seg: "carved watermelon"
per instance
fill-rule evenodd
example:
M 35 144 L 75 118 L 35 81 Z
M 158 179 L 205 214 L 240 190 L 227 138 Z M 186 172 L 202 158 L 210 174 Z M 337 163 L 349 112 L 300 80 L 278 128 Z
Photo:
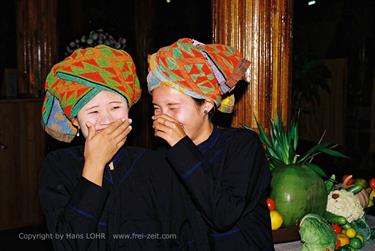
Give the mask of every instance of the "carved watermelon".
M 271 198 L 273 198 L 276 204 L 276 210 L 280 212 L 283 218 L 283 227 L 298 225 L 300 221 L 306 214 L 311 213 L 322 215 L 326 209 L 327 199 L 326 189 L 322 178 L 307 166 L 290 165 L 288 166 L 275 168 L 272 172 L 271 193 Z

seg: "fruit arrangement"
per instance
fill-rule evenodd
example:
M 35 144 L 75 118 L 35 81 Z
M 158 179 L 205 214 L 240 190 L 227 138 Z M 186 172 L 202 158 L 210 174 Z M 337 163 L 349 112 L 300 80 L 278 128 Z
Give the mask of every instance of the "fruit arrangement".
M 364 218 L 361 218 L 351 223 L 348 222 L 345 217 L 339 216 L 331 213 L 327 211 L 324 215 L 324 217 L 330 224 L 336 235 L 336 245 L 335 250 L 339 250 L 343 251 L 346 250 L 356 250 L 361 248 L 367 242 L 371 235 L 371 232 Z M 366 234 L 366 236 L 363 235 Z
M 327 176 L 322 169 L 312 162 L 315 156 L 322 153 L 336 157 L 347 157 L 331 148 L 336 146 L 328 143 L 318 143 L 305 153 L 298 153 L 297 149 L 299 137 L 298 136 L 298 126 L 296 121 L 291 121 L 288 128 L 284 128 L 284 123 L 276 113 L 276 121 L 270 120 L 270 134 L 269 138 L 261 124 L 257 121 L 261 141 L 265 147 L 265 152 L 269 162 L 269 167 L 272 172 L 271 191 L 270 197 L 276 202 L 277 210 L 283 217 L 282 227 L 297 226 L 302 218 L 309 213 L 314 213 L 322 216 L 326 208 L 327 196 L 326 188 L 322 178 Z
M 345 175 L 340 183 L 335 180 L 335 175 L 332 175 L 325 183 L 328 196 L 326 212 L 322 216 L 315 214 L 308 214 L 301 220 L 299 233 L 303 244 L 302 250 L 330 250 L 349 251 L 358 250 L 374 239 L 374 235 L 366 222 L 364 210 L 365 208 L 373 205 L 373 200 L 375 188 L 375 179 L 371 179 L 368 183 L 366 179 L 353 179 L 353 175 Z
M 357 250 L 361 248 L 373 238 L 371 230 L 366 221 L 365 216 L 364 209 L 373 205 L 373 200 L 375 188 L 375 179 L 371 179 L 369 183 L 364 179 L 353 179 L 353 175 L 347 175 L 343 176 L 341 184 L 335 181 L 335 177 L 333 174 L 330 179 L 326 181 L 326 186 L 328 194 L 327 209 L 323 217 L 329 222 L 336 235 L 336 245 L 335 250 L 339 250 L 343 251 L 348 250 Z
M 297 153 L 298 137 L 297 123 L 292 121 L 286 131 L 280 118 L 276 114 L 276 121 L 270 120 L 269 138 L 262 126 L 257 122 L 261 141 L 265 148 L 265 152 L 269 162 L 269 167 L 272 172 L 271 191 L 270 196 L 267 200 L 267 204 L 270 211 L 272 230 L 280 229 L 280 227 L 299 226 L 299 231 L 303 246 L 302 250 L 316 251 L 351 250 L 358 250 L 371 240 L 375 239 L 375 235 L 366 222 L 364 209 L 374 205 L 375 189 L 375 178 L 369 181 L 360 178 L 354 179 L 353 175 L 345 175 L 339 183 L 333 174 L 329 179 L 321 168 L 312 162 L 315 156 L 321 153 L 340 158 L 348 158 L 344 155 L 332 149 L 337 145 L 321 143 L 322 139 L 318 143 L 305 153 Z

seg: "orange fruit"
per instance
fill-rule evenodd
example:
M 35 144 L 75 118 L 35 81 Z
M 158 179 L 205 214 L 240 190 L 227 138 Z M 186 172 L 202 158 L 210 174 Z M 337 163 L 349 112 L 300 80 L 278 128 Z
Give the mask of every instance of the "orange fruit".
M 345 246 L 345 245 L 349 244 L 349 238 L 344 234 L 337 234 L 336 236 L 338 241 L 339 240 L 340 240 L 340 244 L 341 246 Z
M 280 228 L 283 222 L 283 219 L 281 215 L 278 211 L 274 210 L 270 211 L 271 224 L 272 230 L 276 230 L 276 229 Z

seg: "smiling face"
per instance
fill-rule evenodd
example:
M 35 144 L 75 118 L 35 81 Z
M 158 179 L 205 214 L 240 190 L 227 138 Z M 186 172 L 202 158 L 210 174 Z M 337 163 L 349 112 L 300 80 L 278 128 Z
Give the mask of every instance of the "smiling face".
M 95 126 L 97 133 L 109 126 L 113 121 L 119 120 L 123 118 L 128 119 L 128 105 L 126 99 L 122 96 L 118 94 L 112 92 L 106 91 L 101 91 L 88 102 L 78 113 L 76 118 L 72 119 L 73 125 L 80 127 L 81 131 L 85 138 L 87 137 L 88 133 L 88 129 L 86 125 L 88 122 Z
M 212 126 L 205 111 L 210 111 L 214 105 L 211 102 L 207 101 L 200 105 L 191 97 L 178 91 L 173 88 L 164 86 L 156 87 L 152 92 L 152 99 L 154 107 L 154 115 L 165 114 L 173 118 L 183 125 L 185 132 L 195 143 L 199 143 L 200 141 L 205 140 L 206 136 L 210 134 Z

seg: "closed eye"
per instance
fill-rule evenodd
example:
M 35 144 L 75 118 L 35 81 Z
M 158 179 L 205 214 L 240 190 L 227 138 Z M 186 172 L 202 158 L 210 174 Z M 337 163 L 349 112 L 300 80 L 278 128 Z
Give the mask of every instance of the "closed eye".
M 180 108 L 175 106 L 170 107 L 172 106 L 167 107 L 170 109 L 168 110 L 175 111 L 173 110 L 177 110 Z
M 99 112 L 97 111 L 90 111 L 89 114 L 97 114 Z

